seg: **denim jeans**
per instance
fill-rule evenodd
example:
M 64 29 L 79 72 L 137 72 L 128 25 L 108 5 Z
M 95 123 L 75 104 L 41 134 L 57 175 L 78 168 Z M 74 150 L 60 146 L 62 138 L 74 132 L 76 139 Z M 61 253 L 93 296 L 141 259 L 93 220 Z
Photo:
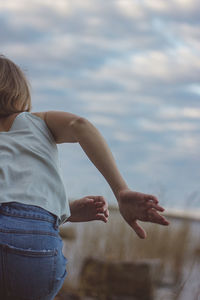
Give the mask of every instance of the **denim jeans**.
M 53 300 L 56 295 L 62 286 L 67 274 L 66 269 L 67 260 L 62 253 L 63 243 L 59 235 L 58 217 L 43 209 L 37 206 L 24 204 L 16 202 L 0 203 L 0 299 L 5 300 Z

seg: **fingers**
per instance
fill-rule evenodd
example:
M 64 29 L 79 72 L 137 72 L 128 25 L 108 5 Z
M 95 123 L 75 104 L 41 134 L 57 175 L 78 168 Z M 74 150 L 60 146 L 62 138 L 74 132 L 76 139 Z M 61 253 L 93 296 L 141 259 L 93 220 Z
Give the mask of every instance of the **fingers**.
M 84 204 L 91 203 L 95 203 L 94 200 L 95 199 L 89 198 L 84 198 Z
M 104 213 L 104 214 L 108 219 L 109 215 L 109 210 L 107 208 Z
M 100 220 L 106 223 L 107 223 L 108 219 L 105 215 L 101 214 L 96 214 L 95 219 L 96 220 Z
M 163 212 L 165 209 L 157 204 L 154 203 L 150 201 L 151 202 L 147 202 L 146 205 L 147 208 L 153 208 L 161 212 Z
M 108 219 L 109 215 L 108 205 L 104 197 L 102 196 L 96 196 L 92 195 L 94 196 L 87 196 L 87 198 L 92 199 L 94 202 L 97 214 L 96 217 L 97 215 L 99 219 L 96 220 L 101 220 L 105 222 L 106 221 L 107 223 L 107 217 Z
M 138 236 L 142 239 L 146 238 L 146 233 L 142 227 L 138 225 L 139 224 L 135 221 L 133 221 L 133 222 L 129 224 L 134 230 Z
M 152 209 L 151 209 L 148 211 L 149 219 L 150 222 L 162 225 L 168 225 L 170 224 L 165 217 L 162 216 L 154 210 Z
M 85 197 L 90 198 L 94 200 L 94 202 L 98 204 L 98 203 L 102 203 L 102 202 L 106 203 L 106 201 L 104 197 L 103 196 L 99 196 L 89 195 L 91 196 L 87 196 Z
M 102 196 L 87 196 L 88 199 L 92 199 L 94 202 L 96 207 L 99 208 L 97 207 L 101 207 L 106 204 L 107 204 L 107 203 L 104 197 Z
M 102 213 L 107 217 L 109 216 L 108 205 L 104 197 L 102 196 L 87 196 L 89 197 L 93 197 L 96 209 L 96 210 L 98 213 Z
M 100 202 L 95 202 L 95 207 L 98 208 L 102 208 L 102 206 L 103 206 L 107 203 L 103 202 L 102 202 L 98 201 Z
M 103 213 L 107 218 L 109 216 L 109 212 L 107 206 L 104 206 L 104 207 L 96 209 L 96 211 L 99 213 Z
M 158 201 L 157 197 L 153 196 L 155 195 L 148 195 L 148 193 L 145 197 L 145 200 L 148 200 L 146 201 L 150 200 L 156 204 L 158 204 L 159 201 Z

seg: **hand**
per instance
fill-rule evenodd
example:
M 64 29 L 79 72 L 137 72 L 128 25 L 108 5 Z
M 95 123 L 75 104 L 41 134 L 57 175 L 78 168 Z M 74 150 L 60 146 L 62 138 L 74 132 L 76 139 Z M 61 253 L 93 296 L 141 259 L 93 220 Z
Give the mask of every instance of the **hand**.
M 108 205 L 106 201 L 103 196 L 87 196 L 80 199 L 73 201 L 70 205 L 71 216 L 68 218 L 66 222 L 68 221 L 73 222 L 86 222 L 94 220 L 100 220 L 106 223 L 108 219 L 109 216 Z
M 162 216 L 157 212 L 163 212 L 165 209 L 158 205 L 158 200 L 155 196 L 141 193 L 133 191 L 129 189 L 126 189 L 119 192 L 118 202 L 119 204 L 119 209 L 121 214 L 127 223 L 133 228 L 136 233 L 140 238 L 146 238 L 146 233 L 142 227 L 138 225 L 137 220 L 148 222 L 156 223 L 162 225 L 169 225 L 169 222 Z

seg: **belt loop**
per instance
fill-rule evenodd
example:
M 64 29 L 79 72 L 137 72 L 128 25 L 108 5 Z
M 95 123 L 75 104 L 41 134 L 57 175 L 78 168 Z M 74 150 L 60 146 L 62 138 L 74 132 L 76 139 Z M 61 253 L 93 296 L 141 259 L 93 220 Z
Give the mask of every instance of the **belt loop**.
M 59 228 L 59 218 L 56 216 L 55 218 L 54 227 L 56 230 Z

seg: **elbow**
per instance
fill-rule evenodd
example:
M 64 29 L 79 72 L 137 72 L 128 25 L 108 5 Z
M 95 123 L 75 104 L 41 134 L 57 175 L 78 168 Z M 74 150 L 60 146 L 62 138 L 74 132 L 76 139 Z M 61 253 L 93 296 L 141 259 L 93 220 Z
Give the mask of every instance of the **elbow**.
M 90 122 L 86 119 L 82 117 L 75 119 L 72 121 L 71 121 L 70 125 L 73 136 L 75 137 L 78 142 L 80 137 L 83 135 L 86 130 L 86 128 L 89 123 Z
M 83 126 L 89 122 L 86 118 L 82 117 L 78 117 L 80 118 L 77 118 L 71 121 L 70 126 L 74 128 L 79 128 Z

